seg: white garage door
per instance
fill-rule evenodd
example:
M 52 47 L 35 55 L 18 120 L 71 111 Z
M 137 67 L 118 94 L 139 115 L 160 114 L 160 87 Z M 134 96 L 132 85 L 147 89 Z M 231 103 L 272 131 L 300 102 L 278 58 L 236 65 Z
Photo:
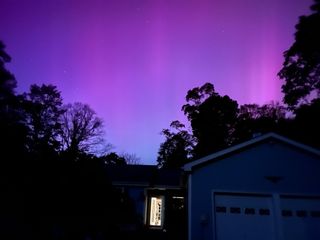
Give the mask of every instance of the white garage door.
M 320 240 L 320 199 L 316 198 L 281 196 L 280 200 L 281 210 L 281 219 L 283 231 L 284 239 L 297 240 L 303 239 L 306 240 Z
M 214 198 L 214 210 L 215 240 L 231 240 L 235 239 L 240 240 L 244 239 L 249 240 L 270 240 L 274 239 L 295 240 L 320 240 L 320 198 L 296 196 L 280 196 L 279 209 L 278 213 L 276 213 L 273 199 L 271 195 L 238 194 L 230 193 L 215 193 Z
M 214 200 L 215 224 L 215 239 L 220 240 L 234 240 L 232 239 L 240 240 L 244 239 L 249 240 L 270 240 L 275 239 L 274 227 L 273 222 L 274 215 L 272 201 L 272 197 L 265 195 L 232 194 L 215 194 Z

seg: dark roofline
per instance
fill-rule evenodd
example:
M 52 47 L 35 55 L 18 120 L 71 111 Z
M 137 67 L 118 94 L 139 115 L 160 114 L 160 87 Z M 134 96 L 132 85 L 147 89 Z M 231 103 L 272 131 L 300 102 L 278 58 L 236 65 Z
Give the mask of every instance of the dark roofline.
M 142 187 L 173 188 L 179 188 L 181 185 L 181 181 L 183 170 L 181 169 L 160 169 L 155 165 L 123 165 L 119 166 L 115 165 L 106 166 L 106 171 L 110 180 L 114 186 L 138 186 Z

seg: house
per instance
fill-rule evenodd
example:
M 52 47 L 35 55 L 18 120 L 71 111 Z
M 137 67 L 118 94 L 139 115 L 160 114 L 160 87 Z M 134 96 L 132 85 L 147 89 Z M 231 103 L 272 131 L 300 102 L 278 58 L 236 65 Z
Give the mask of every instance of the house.
M 133 203 L 138 221 L 133 224 L 125 226 L 126 230 L 135 230 L 135 228 L 143 226 L 145 228 L 157 231 L 165 231 L 176 228 L 175 223 L 184 221 L 186 219 L 184 198 L 185 192 L 182 176 L 182 170 L 178 169 L 159 169 L 154 165 L 137 165 L 111 166 L 113 165 L 107 167 L 107 174 L 113 186 L 124 195 L 128 197 Z M 184 225 L 182 224 L 178 224 L 178 229 Z
M 183 168 L 188 175 L 188 240 L 217 240 L 250 239 L 269 240 L 273 239 L 282 240 L 302 239 L 307 240 L 320 239 L 320 151 L 291 140 L 273 133 L 269 133 L 186 164 Z

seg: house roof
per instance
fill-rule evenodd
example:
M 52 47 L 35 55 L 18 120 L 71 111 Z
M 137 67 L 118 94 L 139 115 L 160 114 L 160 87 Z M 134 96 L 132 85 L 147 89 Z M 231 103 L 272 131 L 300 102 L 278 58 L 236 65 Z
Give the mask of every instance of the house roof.
M 226 155 L 228 155 L 240 150 L 242 150 L 246 148 L 269 139 L 274 139 L 284 143 L 288 144 L 297 148 L 319 156 L 320 156 L 320 151 L 316 149 L 311 147 L 292 140 L 272 132 L 271 132 L 244 142 L 225 149 L 209 155 L 194 161 L 186 164 L 183 167 L 184 171 L 192 171 L 193 168 L 200 165 L 213 161 Z
M 172 188 L 181 186 L 181 182 L 182 170 L 180 169 L 159 169 L 154 165 L 132 165 L 116 166 L 118 165 L 112 166 L 106 166 L 107 173 L 111 181 L 114 185 L 122 185 L 157 187 L 172 187 Z

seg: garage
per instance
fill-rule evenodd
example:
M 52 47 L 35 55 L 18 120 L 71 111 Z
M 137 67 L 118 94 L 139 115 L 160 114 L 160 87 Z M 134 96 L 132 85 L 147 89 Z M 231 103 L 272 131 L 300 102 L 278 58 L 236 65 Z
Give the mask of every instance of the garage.
M 227 239 L 268 240 L 274 239 L 275 231 L 273 224 L 274 211 L 273 210 L 272 197 L 267 195 L 232 194 L 215 194 L 214 208 L 215 220 L 215 232 L 217 240 L 223 239 Z
M 195 240 L 320 240 L 320 151 L 274 133 L 269 133 L 201 158 L 185 165 L 184 170 L 187 176 L 188 192 L 188 240 Z
M 215 193 L 213 207 L 214 212 L 215 240 L 232 239 L 241 239 L 252 240 L 256 239 L 265 240 L 277 239 L 294 240 L 316 240 L 320 239 L 320 198 L 316 197 L 296 196 L 291 196 L 281 195 L 279 201 L 271 195 L 259 194 L 231 193 Z
M 280 200 L 281 208 L 281 220 L 284 239 L 296 240 L 300 239 L 313 240 L 320 240 L 320 197 L 312 197 L 290 196 L 281 196 Z

